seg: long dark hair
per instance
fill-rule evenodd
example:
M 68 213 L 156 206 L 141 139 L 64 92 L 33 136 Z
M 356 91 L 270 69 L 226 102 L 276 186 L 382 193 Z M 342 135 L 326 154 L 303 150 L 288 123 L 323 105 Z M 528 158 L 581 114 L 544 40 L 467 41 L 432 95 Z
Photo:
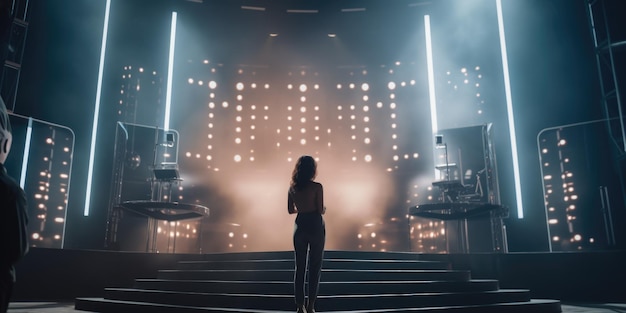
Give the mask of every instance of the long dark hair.
M 304 155 L 299 158 L 296 164 L 292 173 L 291 183 L 290 185 L 293 192 L 299 190 L 309 182 L 313 180 L 316 176 L 316 170 L 317 166 L 316 162 L 312 156 Z

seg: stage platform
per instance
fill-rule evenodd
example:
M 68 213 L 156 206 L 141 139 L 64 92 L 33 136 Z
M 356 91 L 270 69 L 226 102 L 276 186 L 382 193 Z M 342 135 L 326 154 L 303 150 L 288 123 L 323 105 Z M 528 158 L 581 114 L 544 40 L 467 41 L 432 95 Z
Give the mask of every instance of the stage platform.
M 83 312 L 85 311 L 74 310 L 74 302 L 16 302 L 10 304 L 8 313 L 76 313 Z M 561 307 L 563 313 L 626 313 L 626 303 L 588 303 L 584 304 L 562 304 Z
M 416 263 L 436 271 L 451 270 L 446 275 L 462 275 L 452 280 L 471 280 L 474 285 L 506 292 L 526 290 L 524 297 L 535 299 L 553 299 L 566 304 L 561 307 L 566 312 L 599 312 L 592 310 L 607 309 L 619 312 L 624 308 L 618 303 L 626 303 L 626 295 L 620 287 L 626 279 L 625 270 L 626 252 L 614 251 L 576 253 L 518 253 L 496 254 L 423 254 L 399 252 L 326 251 L 325 266 L 330 271 L 322 276 L 322 280 L 354 280 L 354 278 L 334 277 L 336 269 L 361 271 L 372 277 L 367 280 L 407 280 L 406 275 L 420 270 L 404 267 L 389 271 L 387 262 L 381 262 L 380 259 L 393 259 L 395 263 Z M 17 268 L 18 278 L 13 299 L 12 312 L 35 312 L 38 308 L 51 312 L 69 308 L 74 312 L 74 301 L 79 298 L 88 299 L 110 297 L 112 290 L 121 290 L 132 286 L 158 276 L 162 279 L 199 279 L 193 276 L 187 277 L 168 278 L 168 269 L 178 268 L 182 264 L 192 265 L 213 262 L 228 264 L 233 263 L 255 263 L 254 267 L 265 280 L 277 278 L 276 273 L 264 273 L 274 271 L 276 266 L 286 273 L 280 274 L 280 280 L 290 281 L 292 275 L 292 252 L 288 251 L 199 254 L 158 254 L 127 252 L 43 249 L 34 248 Z M 374 292 L 360 284 L 350 288 L 352 292 Z M 408 280 L 433 280 L 433 278 L 417 276 Z M 446 264 L 446 268 L 430 268 L 431 264 Z M 496 281 L 495 287 L 488 287 L 491 281 Z M 258 268 L 270 264 L 272 268 Z M 190 267 L 190 271 L 200 271 Z M 393 291 L 399 294 L 406 291 Z M 376 274 L 377 270 L 385 274 Z M 455 288 L 463 287 L 457 284 Z

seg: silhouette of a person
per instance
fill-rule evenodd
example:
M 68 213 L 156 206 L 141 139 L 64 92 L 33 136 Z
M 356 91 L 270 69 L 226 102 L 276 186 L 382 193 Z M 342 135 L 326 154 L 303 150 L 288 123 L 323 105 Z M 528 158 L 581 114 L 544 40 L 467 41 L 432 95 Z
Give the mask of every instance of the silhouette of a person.
M 28 251 L 27 222 L 28 224 L 27 209 L 27 204 L 25 194 L 15 180 L 8 176 L 4 164 L 8 155 L 11 145 L 12 137 L 8 114 L 4 103 L 0 96 L 0 256 L 0 312 L 7 312 L 10 299 L 15 281 L 15 271 L 14 266 Z
M 301 156 L 298 160 L 293 171 L 288 196 L 288 213 L 293 214 L 297 213 L 294 230 L 293 241 L 295 253 L 295 264 L 294 285 L 295 301 L 298 313 L 306 312 L 315 313 L 315 302 L 317 298 L 325 241 L 325 224 L 322 216 L 326 210 L 323 200 L 323 185 L 314 181 L 317 171 L 316 161 L 310 156 Z M 308 260 L 308 302 L 305 304 L 305 275 Z

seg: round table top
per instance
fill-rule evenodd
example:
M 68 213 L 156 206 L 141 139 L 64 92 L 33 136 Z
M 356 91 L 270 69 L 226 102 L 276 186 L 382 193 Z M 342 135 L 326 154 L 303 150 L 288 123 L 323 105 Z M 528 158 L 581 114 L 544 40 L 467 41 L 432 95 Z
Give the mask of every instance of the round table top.
M 508 208 L 500 205 L 485 203 L 460 203 L 436 203 L 419 205 L 413 206 L 408 209 L 408 214 L 414 216 L 444 220 L 470 219 L 473 218 L 490 218 L 492 212 L 501 217 L 508 217 Z
M 126 201 L 118 205 L 122 208 L 142 215 L 161 220 L 174 221 L 198 218 L 209 216 L 209 210 L 207 207 L 197 204 L 173 202 L 165 202 L 145 200 L 134 200 L 132 201 Z

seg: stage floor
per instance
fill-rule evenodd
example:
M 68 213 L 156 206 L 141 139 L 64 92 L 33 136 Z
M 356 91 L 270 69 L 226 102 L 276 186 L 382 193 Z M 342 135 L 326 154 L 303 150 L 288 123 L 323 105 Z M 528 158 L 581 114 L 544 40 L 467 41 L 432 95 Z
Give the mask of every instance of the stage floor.
M 74 310 L 74 304 L 65 302 L 15 302 L 10 304 L 8 312 L 11 313 L 70 313 L 85 312 Z M 618 303 L 600 303 L 578 304 L 572 304 L 566 303 L 562 305 L 562 313 L 626 313 L 626 304 Z

